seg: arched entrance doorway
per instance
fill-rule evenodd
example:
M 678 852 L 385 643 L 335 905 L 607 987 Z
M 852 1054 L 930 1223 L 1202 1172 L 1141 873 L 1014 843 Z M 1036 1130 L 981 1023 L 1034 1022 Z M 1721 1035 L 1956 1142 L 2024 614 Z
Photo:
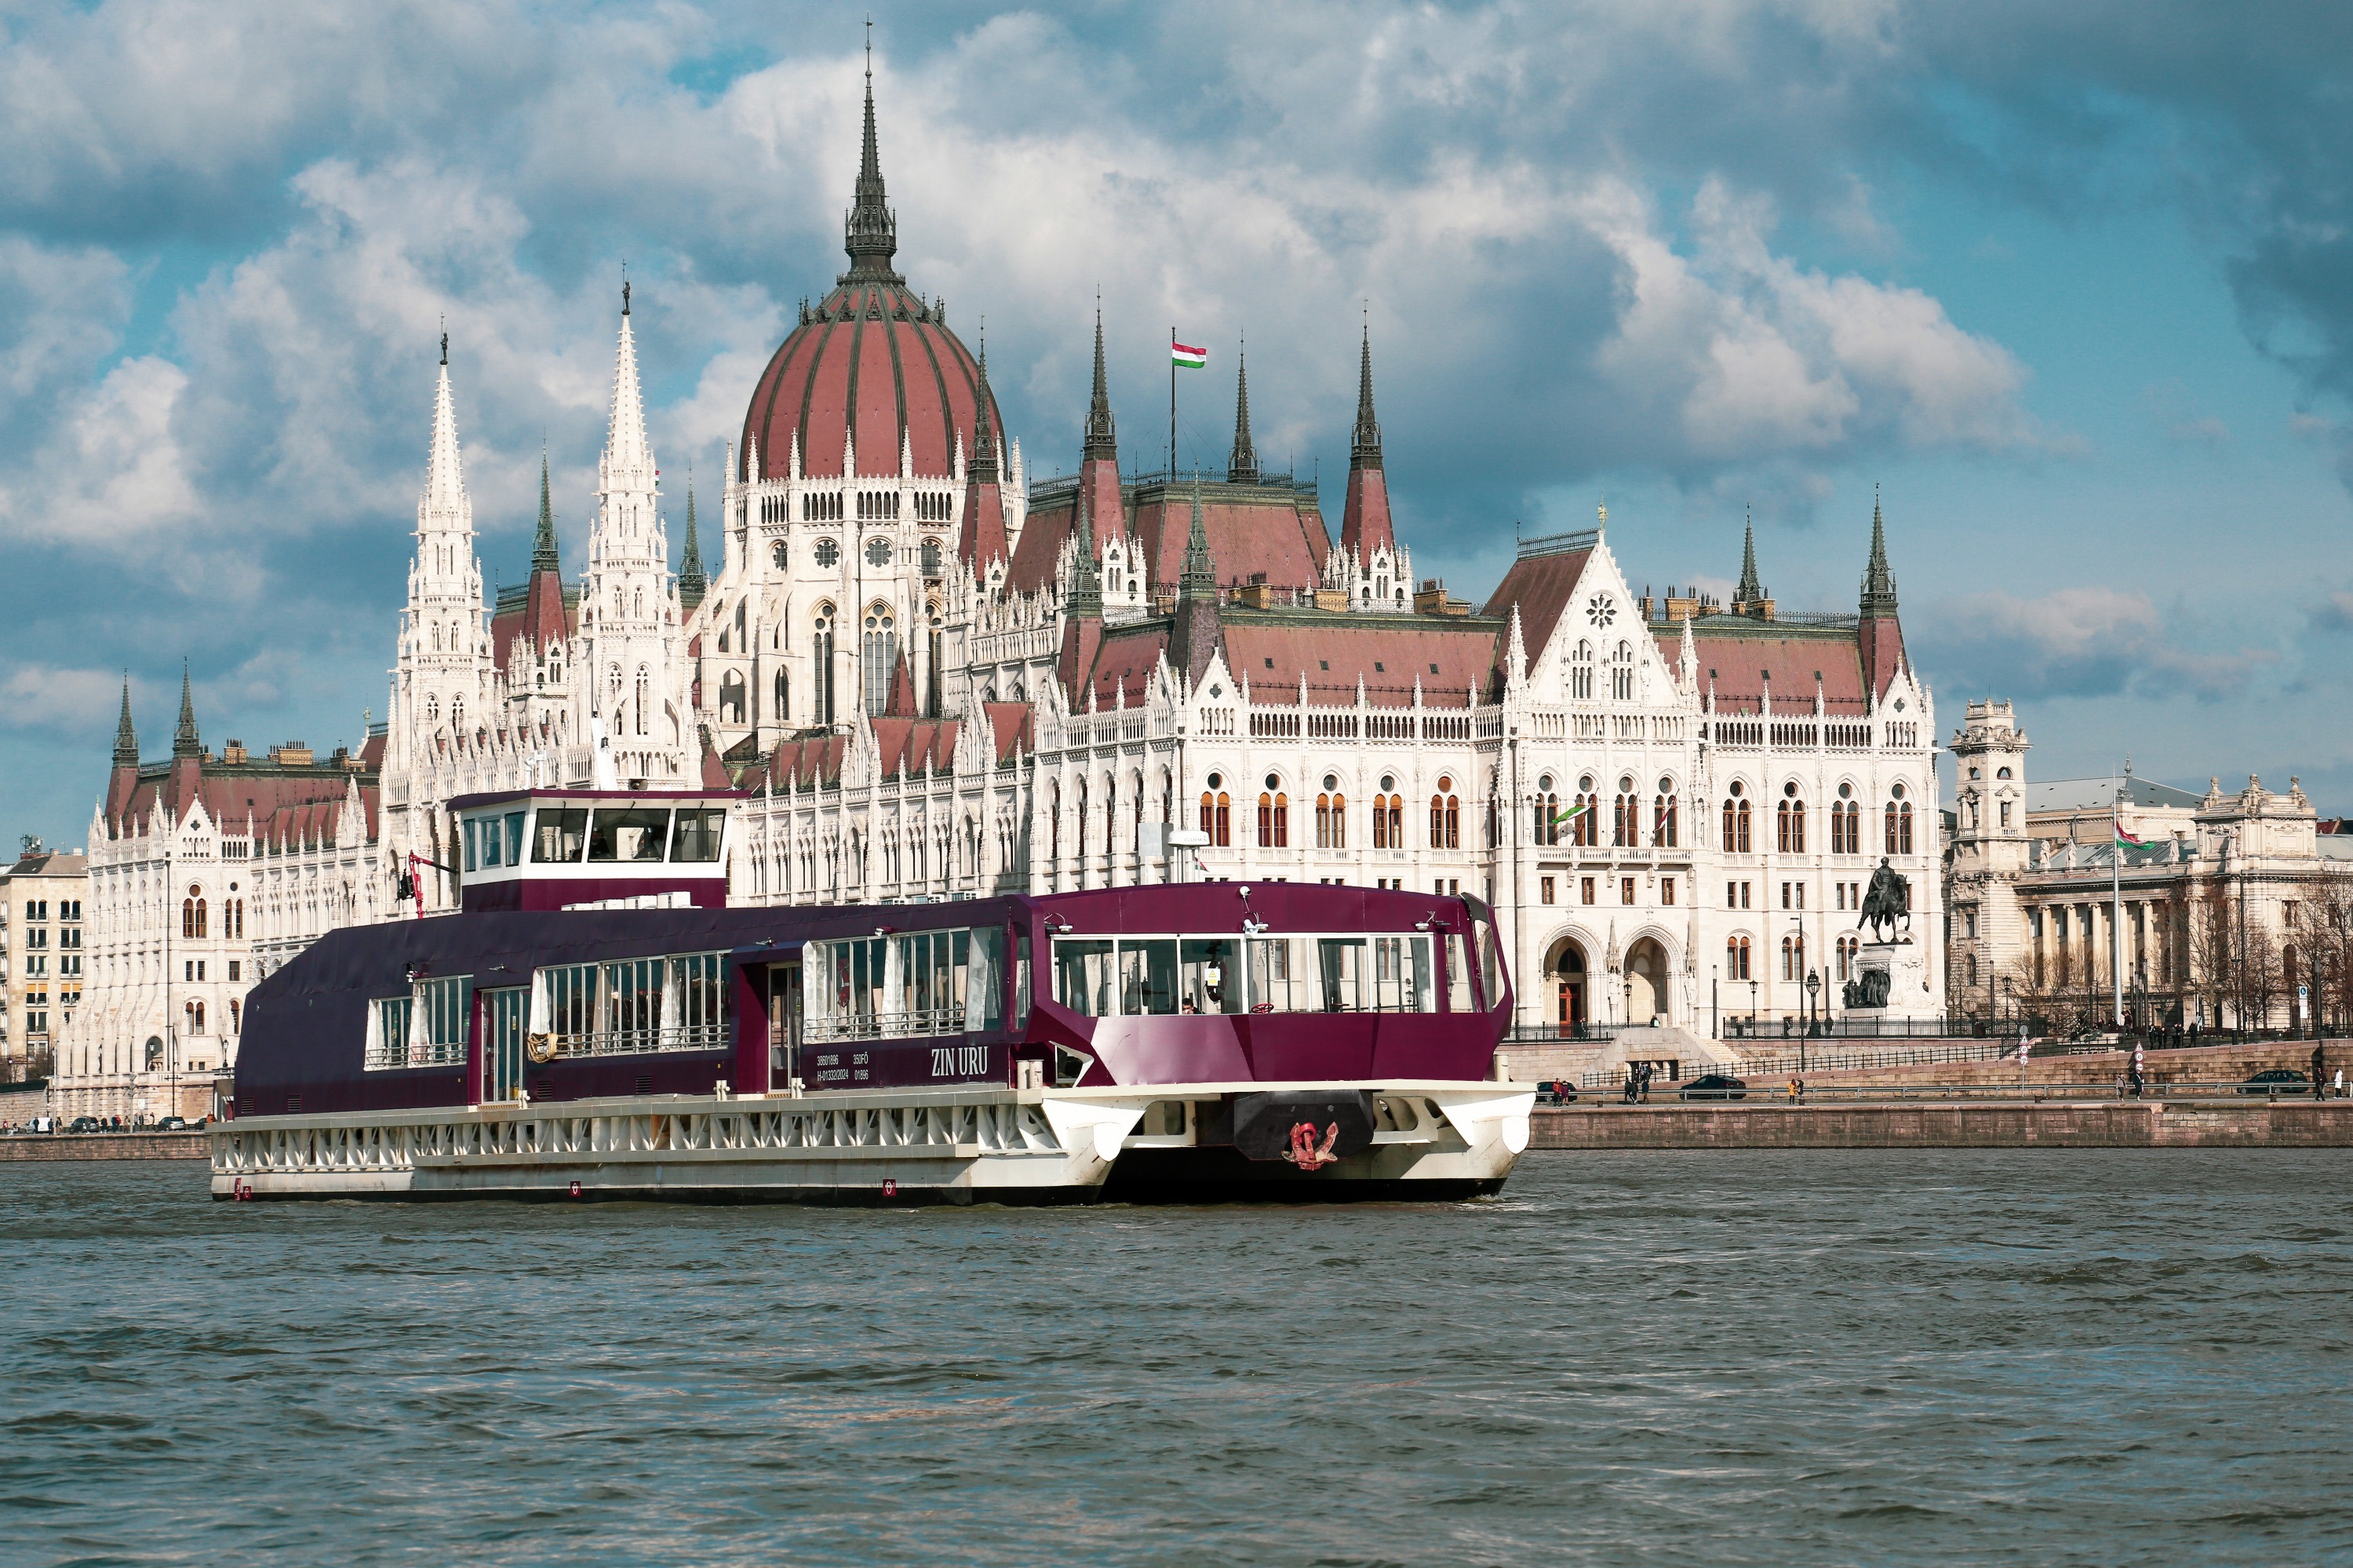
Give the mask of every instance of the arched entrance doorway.
M 1670 1013 L 1667 957 L 1662 947 L 1655 939 L 1645 937 L 1636 942 L 1626 952 L 1624 977 L 1627 984 L 1628 1023 L 1647 1026 L 1655 1019 L 1663 1021 Z
M 1546 967 L 1556 991 L 1556 1017 L 1560 1037 L 1575 1037 L 1589 1021 L 1587 963 L 1583 952 L 1573 940 L 1564 939 L 1556 945 Z

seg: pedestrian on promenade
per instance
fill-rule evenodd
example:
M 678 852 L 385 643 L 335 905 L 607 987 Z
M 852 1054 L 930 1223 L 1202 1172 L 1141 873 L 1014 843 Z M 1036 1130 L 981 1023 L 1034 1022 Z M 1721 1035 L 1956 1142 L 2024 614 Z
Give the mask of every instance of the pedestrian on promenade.
M 2335 1073 L 2334 1085 L 2336 1099 L 2347 1099 L 2345 1070 L 2340 1067 Z
M 2126 1097 L 2126 1079 L 2124 1073 L 2120 1072 L 2116 1075 L 2114 1085 L 2116 1098 L 2120 1100 Z
M 2324 1047 L 2316 1043 L 2312 1050 L 2310 1077 L 2314 1087 L 2313 1091 L 2315 1099 L 2325 1098 L 2324 1082 L 2326 1076 L 2326 1060 Z

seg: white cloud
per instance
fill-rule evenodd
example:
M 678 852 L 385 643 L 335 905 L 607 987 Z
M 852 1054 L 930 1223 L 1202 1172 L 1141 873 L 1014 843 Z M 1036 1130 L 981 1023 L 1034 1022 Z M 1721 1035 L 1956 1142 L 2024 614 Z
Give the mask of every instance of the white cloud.
M 2179 614 L 2161 612 L 2147 594 L 2100 587 L 2076 587 L 2031 597 L 1991 590 L 1931 606 L 1920 641 L 1936 651 L 1974 689 L 2017 690 L 2025 696 L 2129 693 L 2159 699 L 2186 695 L 2211 701 L 2240 696 L 2259 669 L 2280 662 L 2275 650 L 2253 647 L 2214 651 L 2193 647 Z

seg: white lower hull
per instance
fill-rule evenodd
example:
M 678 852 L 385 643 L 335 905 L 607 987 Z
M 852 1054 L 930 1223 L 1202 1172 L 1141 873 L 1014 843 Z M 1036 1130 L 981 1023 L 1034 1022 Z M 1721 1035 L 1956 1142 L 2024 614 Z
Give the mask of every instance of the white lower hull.
M 670 1096 L 417 1110 L 242 1118 L 213 1128 L 212 1193 L 217 1199 L 341 1198 L 675 1199 L 727 1202 L 892 1203 L 1060 1203 L 1103 1198 L 1460 1196 L 1498 1189 L 1528 1142 L 1531 1085 L 1448 1082 L 1331 1085 L 1202 1084 L 1130 1089 L 950 1089 L 755 1097 Z M 1318 1169 L 1241 1159 L 1230 1149 L 1198 1145 L 1196 1108 L 1225 1095 L 1282 1089 L 1370 1089 L 1379 1112 L 1371 1147 Z

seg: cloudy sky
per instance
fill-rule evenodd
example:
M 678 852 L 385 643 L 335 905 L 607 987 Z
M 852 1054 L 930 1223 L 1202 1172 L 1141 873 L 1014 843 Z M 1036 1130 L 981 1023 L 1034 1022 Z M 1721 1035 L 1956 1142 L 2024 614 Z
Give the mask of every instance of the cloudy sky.
M 875 79 L 902 269 L 970 334 L 986 316 L 994 379 L 1035 477 L 1076 464 L 1094 295 L 1102 293 L 1125 462 L 1164 460 L 1167 329 L 1213 351 L 1185 388 L 1179 461 L 1220 461 L 1230 432 L 1232 344 L 1248 332 L 1259 452 L 1274 465 L 1345 469 L 1359 321 L 1370 321 L 1391 482 L 1419 571 L 1483 595 L 1525 531 L 1583 526 L 1606 495 L 1613 545 L 1635 581 L 1728 588 L 1750 507 L 1765 582 L 1786 606 L 1852 608 L 1879 485 L 1911 644 L 1950 724 L 1972 695 L 2018 700 L 2044 778 L 2136 766 L 2172 782 L 2299 773 L 2325 811 L 2350 811 L 2353 500 L 2353 14 L 2341 7 L 1791 0 L 1417 6 L 1199 2 L 1184 6 L 878 5 Z M 523 574 L 543 439 L 572 560 L 585 534 L 626 261 L 676 538 L 687 469 L 711 476 L 796 302 L 830 286 L 856 159 L 861 30 L 836 6 L 676 1 L 623 6 L 8 0 L 0 15 L 0 832 L 82 842 L 127 669 L 148 754 L 165 749 L 185 658 L 206 740 L 351 742 L 384 700 L 443 320 L 489 574 Z

